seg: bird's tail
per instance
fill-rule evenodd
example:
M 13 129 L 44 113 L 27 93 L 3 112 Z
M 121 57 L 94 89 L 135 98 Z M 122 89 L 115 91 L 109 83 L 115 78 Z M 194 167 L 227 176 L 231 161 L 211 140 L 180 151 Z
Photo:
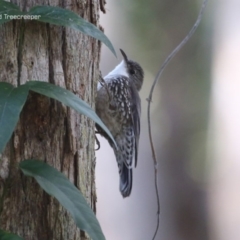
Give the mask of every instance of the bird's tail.
M 132 169 L 135 161 L 134 161 L 136 157 L 135 150 L 136 152 L 135 145 L 135 139 L 134 135 L 133 130 L 131 127 L 127 127 L 124 129 L 122 129 L 122 134 L 117 136 L 115 140 L 118 146 L 117 150 L 114 145 L 113 147 L 118 165 L 119 172 L 120 178 L 120 186 L 119 184 L 120 191 L 123 197 L 127 197 L 131 194 L 133 177 L 132 176 L 133 174 Z
M 131 194 L 132 186 L 132 168 L 128 168 L 125 164 L 124 162 L 122 165 L 122 171 L 120 173 L 120 191 L 123 197 L 127 197 Z

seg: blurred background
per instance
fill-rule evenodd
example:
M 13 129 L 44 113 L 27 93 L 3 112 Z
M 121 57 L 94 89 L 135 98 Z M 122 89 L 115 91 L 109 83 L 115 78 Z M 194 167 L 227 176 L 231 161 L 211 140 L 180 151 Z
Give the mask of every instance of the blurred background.
M 240 0 L 217 0 L 209 2 L 200 25 L 193 37 L 168 65 L 155 89 L 151 109 L 151 117 L 155 148 L 158 160 L 158 181 L 161 206 L 160 225 L 156 240 L 240 240 L 240 26 Z M 156 73 L 165 59 L 186 35 L 192 27 L 195 22 L 202 3 L 198 0 L 148 0 L 129 0 L 115 1 L 107 0 L 106 13 L 101 15 L 101 24 L 118 52 L 118 60 L 113 56 L 110 51 L 103 46 L 101 64 L 100 68 L 104 76 L 121 61 L 120 47 L 124 50 L 130 59 L 134 60 L 141 64 L 145 72 L 145 79 L 141 94 L 142 103 L 141 130 L 138 165 L 134 170 L 133 188 L 131 196 L 124 200 L 119 191 L 119 179 L 116 161 L 112 150 L 104 139 L 99 137 L 101 148 L 97 153 L 96 177 L 97 195 L 97 215 L 107 240 L 147 240 L 152 239 L 157 223 L 157 205 L 154 187 L 154 169 L 148 134 L 147 121 L 147 98 Z

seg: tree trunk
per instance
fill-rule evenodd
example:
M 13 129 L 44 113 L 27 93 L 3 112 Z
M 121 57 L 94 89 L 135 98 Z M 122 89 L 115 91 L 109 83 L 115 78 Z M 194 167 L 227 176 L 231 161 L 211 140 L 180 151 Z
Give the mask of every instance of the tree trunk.
M 54 199 L 44 192 L 34 180 L 23 176 L 18 167 L 18 163 L 25 159 L 38 159 L 46 162 L 64 173 L 82 192 L 95 212 L 96 199 L 94 174 L 95 166 L 94 141 L 94 122 L 84 116 L 79 114 L 56 101 L 35 93 L 30 94 L 21 114 L 20 119 L 13 135 L 1 157 L 0 170 L 0 214 L 0 228 L 20 235 L 26 240 L 40 239 L 44 240 L 58 239 L 90 239 L 77 228 L 68 212 Z M 16 20 L 0 26 L 0 81 L 8 82 L 16 86 L 30 80 L 37 80 L 49 82 L 68 89 L 94 107 L 95 91 L 99 73 L 99 56 L 100 44 L 94 39 L 69 28 L 60 27 L 34 21 L 26 21 Z M 94 24 L 98 24 L 99 14 L 98 1 L 86 1 L 80 0 L 76 2 L 64 1 L 50 1 L 51 4 L 72 10 Z M 21 0 L 16 0 L 22 10 L 29 10 L 32 6 L 48 4 L 48 1 L 25 1 L 27 6 L 23 6 Z

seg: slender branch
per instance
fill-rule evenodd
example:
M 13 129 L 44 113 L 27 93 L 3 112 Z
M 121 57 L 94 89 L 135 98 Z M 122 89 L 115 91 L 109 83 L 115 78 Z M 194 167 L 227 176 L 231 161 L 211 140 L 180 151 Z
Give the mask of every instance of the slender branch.
M 202 19 L 203 13 L 207 4 L 208 0 L 203 0 L 203 2 L 197 19 L 195 23 L 192 28 L 187 35 L 180 43 L 168 56 L 160 68 L 157 74 L 153 83 L 150 91 L 149 96 L 147 99 L 148 103 L 148 107 L 147 111 L 148 117 L 148 126 L 149 136 L 151 148 L 155 174 L 155 188 L 157 200 L 157 224 L 152 240 L 154 240 L 157 234 L 159 228 L 160 218 L 160 201 L 158 189 L 158 183 L 157 160 L 153 142 L 152 135 L 151 124 L 150 111 L 150 107 L 151 105 L 153 92 L 155 87 L 163 72 L 167 65 L 179 51 L 188 41 L 193 35 L 194 34 Z

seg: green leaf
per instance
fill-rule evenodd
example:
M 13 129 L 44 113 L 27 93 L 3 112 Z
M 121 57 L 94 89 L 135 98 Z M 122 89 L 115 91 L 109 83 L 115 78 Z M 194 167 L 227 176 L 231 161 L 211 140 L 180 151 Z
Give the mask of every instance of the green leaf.
M 103 234 L 100 226 L 97 220 L 95 215 L 91 209 L 81 193 L 65 176 L 54 168 L 45 163 L 41 161 L 35 160 L 24 160 L 19 165 L 21 169 L 25 175 L 34 177 L 41 187 L 49 194 L 53 196 L 69 211 L 73 218 L 77 226 L 81 229 L 86 231 L 93 240 L 104 240 L 105 238 Z
M 82 18 L 75 13 L 67 9 L 59 8 L 61 7 L 48 6 L 44 5 L 46 6 L 36 6 L 30 9 L 30 11 L 26 14 L 31 15 L 38 15 L 41 17 L 37 20 L 39 21 L 53 24 L 72 28 L 97 39 L 104 43 L 112 52 L 116 57 L 116 53 L 112 44 L 105 34 L 101 31 L 95 26 Z
M 10 233 L 7 232 L 0 229 L 0 239 L 3 240 L 22 240 L 24 239 L 14 234 Z
M 46 96 L 57 100 L 61 102 L 67 106 L 72 108 L 78 112 L 85 115 L 90 118 L 100 126 L 108 135 L 113 141 L 117 147 L 115 140 L 108 129 L 101 120 L 92 108 L 85 102 L 71 92 L 65 89 L 55 85 L 46 82 L 36 81 L 30 81 L 24 84 L 30 88 L 28 89 Z
M 18 6 L 12 3 L 1 0 L 0 1 L 0 24 L 2 24 L 4 23 L 12 20 L 13 19 L 9 17 L 11 16 L 21 15 L 23 14 L 20 10 Z
M 8 83 L 2 82 L 0 82 L 0 153 L 4 150 L 5 146 L 9 140 L 14 130 L 19 118 L 20 113 L 24 105 L 28 95 L 28 87 L 23 85 L 17 88 Z

